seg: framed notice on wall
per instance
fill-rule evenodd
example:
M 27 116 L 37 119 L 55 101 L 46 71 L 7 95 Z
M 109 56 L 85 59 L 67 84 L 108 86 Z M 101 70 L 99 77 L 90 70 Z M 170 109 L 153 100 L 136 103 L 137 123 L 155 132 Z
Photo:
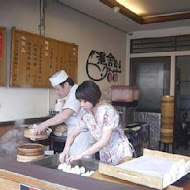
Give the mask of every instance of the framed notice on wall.
M 6 82 L 6 38 L 7 32 L 5 27 L 0 27 L 0 86 L 5 86 Z
M 11 59 L 10 82 L 10 86 L 14 87 L 35 88 L 47 88 L 51 87 L 49 79 L 52 75 L 60 70 L 65 70 L 72 79 L 77 83 L 77 76 L 78 54 L 78 46 L 74 44 L 56 40 L 51 38 L 49 38 L 35 34 L 13 28 L 12 31 L 12 42 Z

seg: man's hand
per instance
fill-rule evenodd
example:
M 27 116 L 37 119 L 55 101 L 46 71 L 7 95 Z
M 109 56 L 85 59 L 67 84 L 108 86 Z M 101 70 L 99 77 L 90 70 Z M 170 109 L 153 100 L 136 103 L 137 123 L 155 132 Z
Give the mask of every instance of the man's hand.
M 36 125 L 34 133 L 35 135 L 39 135 L 45 132 L 46 130 L 46 126 L 42 125 L 44 124 L 38 124 L 40 125 Z

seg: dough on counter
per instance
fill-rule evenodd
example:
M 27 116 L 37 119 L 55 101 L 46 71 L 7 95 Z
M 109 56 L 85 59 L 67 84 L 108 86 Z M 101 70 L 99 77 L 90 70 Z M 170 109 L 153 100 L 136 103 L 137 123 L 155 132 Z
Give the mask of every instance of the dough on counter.
M 80 175 L 81 173 L 80 174 L 80 169 L 78 165 L 77 165 L 73 168 L 75 168 L 75 174 Z
M 69 165 L 66 163 L 61 163 L 63 164 L 59 164 L 58 169 L 63 171 L 63 172 L 75 174 L 83 176 L 89 176 L 93 174 L 95 172 L 93 171 L 87 171 L 85 174 L 85 168 L 82 166 L 83 167 L 79 167 L 77 164 L 75 167 L 71 167 L 71 165 Z
M 80 173 L 82 174 L 85 173 L 85 168 L 82 166 L 80 169 Z
M 67 164 L 67 163 L 63 163 L 58 165 L 58 169 L 66 172 L 66 171 L 70 171 L 71 167 L 72 166 Z
M 75 174 L 75 168 L 71 168 L 71 173 Z
M 63 164 L 59 164 L 58 167 L 59 170 L 62 170 L 63 168 Z
M 85 173 L 81 174 L 81 176 L 86 176 L 87 177 L 91 176 L 94 172 L 95 171 L 88 171 Z

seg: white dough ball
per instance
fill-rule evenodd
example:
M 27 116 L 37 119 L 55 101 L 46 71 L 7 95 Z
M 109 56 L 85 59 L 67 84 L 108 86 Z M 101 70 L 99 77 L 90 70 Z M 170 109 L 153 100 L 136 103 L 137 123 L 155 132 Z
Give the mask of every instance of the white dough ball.
M 88 176 L 88 172 L 84 173 L 80 175 L 83 176 L 87 177 Z
M 63 168 L 63 164 L 59 164 L 58 167 L 59 170 L 62 170 Z
M 67 169 L 70 170 L 71 170 L 71 165 L 67 165 Z
M 67 164 L 65 163 L 63 163 L 62 170 L 66 172 L 67 170 Z
M 90 175 L 90 171 L 88 171 L 87 173 L 86 171 L 86 176 L 89 177 Z
M 80 173 L 82 174 L 85 173 L 85 168 L 82 166 L 80 169 Z
M 75 174 L 75 168 L 71 168 L 70 172 L 71 170 L 71 173 Z
M 77 175 L 78 175 L 82 174 L 80 173 L 80 169 L 75 171 Z
M 184 165 L 186 163 L 184 159 L 182 159 L 178 161 L 179 165 Z
M 177 162 L 178 170 L 179 170 L 177 174 L 176 172 L 177 178 L 178 179 L 185 175 L 186 173 L 185 163 L 186 163 L 184 159 L 181 159 L 181 160 Z
M 88 176 L 89 172 L 90 171 L 88 171 L 84 173 L 83 176 Z
M 176 181 L 177 177 L 177 173 L 175 172 L 170 172 L 169 174 L 171 178 L 171 183 L 175 181 Z
M 81 174 L 81 176 L 86 176 L 87 177 L 91 176 L 94 172 L 95 171 L 88 171 L 85 173 Z
M 74 168 L 78 170 L 79 168 L 79 166 L 77 164 Z
M 177 179 L 179 179 L 186 174 L 186 170 L 185 165 L 181 165 L 179 172 L 177 174 Z
M 182 172 L 185 176 L 186 172 L 186 170 L 185 163 L 182 167 L 181 165 L 180 172 L 181 174 Z
M 95 172 L 93 171 L 91 171 L 89 172 L 90 176 Z
M 185 165 L 186 171 L 186 173 L 189 173 L 190 171 L 190 163 L 187 162 Z
M 164 175 L 163 184 L 164 187 L 169 185 L 170 184 L 171 184 L 172 179 L 171 178 L 171 174 L 169 173 L 167 173 Z
M 174 173 L 178 172 L 179 168 L 180 167 L 176 164 L 178 163 L 173 163 L 175 164 L 172 164 L 170 172 L 173 173 Z
M 75 167 L 75 174 L 80 175 L 80 169 L 78 165 L 76 166 Z
M 190 170 L 190 161 L 189 161 L 186 163 Z
M 63 172 L 67 172 L 67 168 L 64 167 L 62 170 Z

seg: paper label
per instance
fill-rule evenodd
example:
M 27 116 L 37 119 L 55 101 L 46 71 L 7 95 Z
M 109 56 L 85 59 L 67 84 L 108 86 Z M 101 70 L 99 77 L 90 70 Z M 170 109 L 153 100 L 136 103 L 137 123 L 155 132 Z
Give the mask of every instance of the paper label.
M 42 190 L 42 189 L 34 187 L 24 184 L 20 184 L 20 188 L 18 189 L 23 190 Z

